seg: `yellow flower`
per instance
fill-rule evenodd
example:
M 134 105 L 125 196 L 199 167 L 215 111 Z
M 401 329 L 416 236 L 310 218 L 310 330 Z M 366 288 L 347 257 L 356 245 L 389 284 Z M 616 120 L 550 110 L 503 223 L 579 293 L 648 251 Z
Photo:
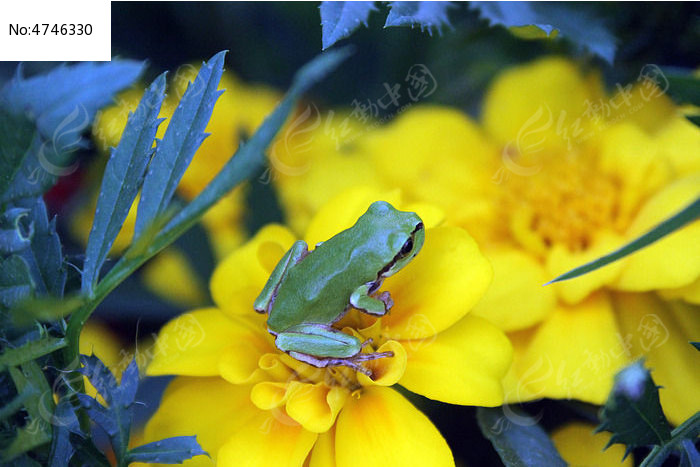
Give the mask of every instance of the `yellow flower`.
M 625 451 L 625 446 L 618 444 L 613 445 L 604 450 L 610 438 L 610 433 L 603 432 L 594 434 L 595 426 L 579 422 L 574 422 L 559 428 L 550 435 L 552 440 L 563 459 L 570 465 L 575 466 L 598 467 L 630 467 L 634 465 L 632 456 L 629 456 L 622 462 Z
M 677 424 L 699 409 L 698 399 L 688 395 L 700 390 L 700 374 L 676 369 L 696 367 L 697 356 L 686 341 L 699 339 L 697 309 L 700 299 L 700 222 L 695 222 L 630 257 L 585 276 L 546 287 L 542 284 L 566 271 L 621 246 L 688 204 L 700 194 L 700 133 L 658 87 L 641 78 L 635 85 L 619 86 L 613 95 L 605 94 L 597 74 L 582 75 L 574 64 L 559 58 L 547 58 L 506 71 L 497 78 L 486 95 L 481 125 L 456 110 L 433 106 L 415 107 L 389 124 L 356 139 L 344 156 L 361 162 L 381 189 L 400 188 L 409 202 L 429 202 L 443 209 L 448 224 L 466 228 L 477 240 L 494 267 L 494 281 L 474 312 L 509 332 L 515 348 L 515 360 L 507 381 L 506 399 L 513 402 L 541 398 L 576 398 L 600 405 L 609 393 L 615 372 L 635 358 L 646 355 L 661 389 L 661 399 L 672 421 Z M 278 183 L 282 200 L 313 196 L 315 204 L 327 198 L 324 186 L 302 176 L 292 184 Z M 325 179 L 334 180 L 342 175 L 325 172 Z M 641 76 L 652 76 L 654 70 L 644 69 Z
M 388 316 L 376 319 L 352 309 L 336 326 L 363 339 L 372 339 L 364 351 L 392 351 L 395 356 L 366 362 L 371 377 L 345 367 L 317 368 L 296 360 L 275 348 L 273 337 L 266 331 L 266 317 L 253 312 L 253 303 L 279 259 L 297 238 L 285 226 L 269 225 L 220 263 L 211 279 L 211 290 L 217 308 L 199 309 L 174 319 L 161 330 L 148 375 L 179 374 L 166 391 L 160 407 L 145 429 L 146 441 L 169 436 L 193 434 L 219 465 L 356 465 L 381 463 L 400 465 L 453 465 L 451 451 L 439 432 L 423 414 L 389 386 L 397 384 L 427 397 L 449 403 L 494 406 L 503 403 L 501 380 L 511 362 L 511 346 L 504 334 L 487 320 L 468 314 L 489 285 L 492 270 L 471 237 L 461 228 L 438 226 L 440 213 L 429 206 L 402 203 L 397 192 L 381 194 L 370 189 L 359 188 L 335 197 L 315 215 L 304 239 L 312 245 L 350 226 L 374 200 L 382 198 L 405 210 L 416 210 L 427 225 L 425 245 L 418 256 L 399 273 L 387 279 L 381 289 L 390 291 L 395 303 Z M 207 465 L 211 460 L 198 456 L 191 465 Z

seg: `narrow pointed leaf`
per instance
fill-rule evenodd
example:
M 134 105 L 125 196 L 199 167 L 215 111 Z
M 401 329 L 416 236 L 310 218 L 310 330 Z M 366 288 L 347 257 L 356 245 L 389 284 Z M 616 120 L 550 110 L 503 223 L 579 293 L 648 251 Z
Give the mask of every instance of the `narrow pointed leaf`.
M 419 26 L 422 30 L 426 30 L 431 34 L 434 27 L 440 33 L 444 25 L 449 27 L 448 10 L 451 6 L 451 2 L 423 1 L 412 2 L 408 1 L 389 2 L 390 9 L 384 27 L 401 26 Z
M 286 96 L 265 120 L 250 139 L 239 147 L 233 157 L 228 161 L 217 175 L 196 198 L 181 210 L 168 224 L 165 229 L 154 241 L 154 250 L 159 251 L 180 235 L 173 235 L 172 232 L 184 232 L 190 227 L 212 206 L 223 196 L 240 183 L 253 175 L 263 165 L 265 152 L 293 109 L 300 96 L 331 72 L 350 55 L 351 51 L 347 47 L 325 52 L 306 64 L 297 72 Z
M 27 166 L 25 159 L 31 158 L 32 154 L 40 145 L 40 139 L 32 121 L 20 114 L 13 114 L 0 104 L 0 201 L 6 202 L 10 198 L 7 191 L 16 191 L 18 183 L 16 179 L 22 176 Z
M 165 93 L 165 74 L 161 74 L 147 89 L 134 113 L 130 115 L 117 148 L 113 150 L 106 166 L 96 208 L 92 229 L 88 241 L 82 279 L 82 291 L 89 294 L 109 251 L 123 224 L 142 184 L 146 169 L 153 153 L 153 145 L 159 122 L 158 116 Z
M 49 467 L 61 467 L 66 465 L 73 455 L 75 450 L 70 440 L 71 433 L 79 433 L 80 429 L 78 420 L 73 407 L 68 398 L 63 398 L 57 405 L 52 418 L 53 432 L 51 450 L 49 456 Z
M 544 465 L 553 466 L 567 466 L 566 462 L 562 459 L 548 436 L 532 417 L 521 414 L 516 414 L 513 410 L 509 409 L 511 416 L 507 416 L 502 408 L 492 408 L 478 407 L 477 412 L 477 420 L 482 433 L 491 443 L 503 462 L 506 466 L 519 467 Z
M 141 462 L 167 464 L 179 464 L 186 460 L 199 455 L 209 455 L 201 447 L 196 440 L 196 436 L 179 436 L 165 439 L 140 446 L 130 450 L 127 456 L 128 462 Z
M 321 1 L 320 11 L 322 31 L 322 49 L 324 50 L 331 46 L 338 41 L 348 37 L 363 24 L 367 26 L 370 12 L 376 10 L 374 1 Z
M 134 237 L 136 240 L 149 224 L 153 222 L 158 215 L 164 212 L 171 200 L 178 184 L 195 153 L 207 135 L 204 132 L 212 113 L 215 103 L 222 92 L 217 89 L 223 70 L 225 52 L 222 51 L 213 56 L 209 61 L 203 64 L 194 82 L 190 83 L 173 115 L 163 138 L 158 144 L 144 182 L 137 215 Z
M 36 340 L 31 340 L 20 346 L 15 348 L 5 348 L 4 352 L 0 355 L 0 371 L 4 371 L 7 367 L 20 365 L 36 359 L 40 357 L 51 353 L 66 346 L 65 339 L 53 337 L 48 335 Z
M 662 466 L 664 462 L 678 447 L 681 442 L 688 440 L 693 441 L 697 439 L 700 434 L 700 412 L 696 412 L 694 415 L 677 427 L 671 433 L 671 441 L 664 444 L 655 446 L 641 464 L 641 467 L 658 467 Z
M 631 242 L 616 250 L 610 253 L 561 275 L 544 285 L 574 278 L 600 268 L 633 253 L 638 250 L 647 246 L 681 228 L 687 224 L 694 221 L 700 217 L 700 197 L 686 207 L 671 217 L 665 220 L 646 233 Z

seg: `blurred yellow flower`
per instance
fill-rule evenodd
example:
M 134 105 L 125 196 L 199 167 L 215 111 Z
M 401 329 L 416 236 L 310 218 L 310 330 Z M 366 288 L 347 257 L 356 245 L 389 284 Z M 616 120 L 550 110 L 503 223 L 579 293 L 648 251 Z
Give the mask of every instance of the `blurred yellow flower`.
M 166 391 L 160 407 L 145 429 L 146 441 L 169 436 L 193 434 L 219 465 L 358 465 L 381 464 L 406 465 L 453 465 L 452 453 L 439 432 L 421 412 L 389 386 L 397 384 L 426 397 L 454 404 L 496 406 L 503 403 L 502 379 L 511 362 L 511 347 L 504 333 L 484 319 L 468 314 L 489 285 L 493 272 L 472 238 L 461 228 L 440 226 L 440 212 L 427 205 L 402 203 L 398 192 L 383 193 L 360 188 L 342 193 L 321 208 L 310 224 L 305 239 L 311 246 L 348 227 L 377 199 L 384 199 L 403 210 L 416 210 L 426 223 L 426 243 L 418 256 L 402 271 L 386 280 L 382 289 L 390 291 L 395 303 L 389 315 L 378 319 L 352 310 L 336 326 L 363 339 L 373 338 L 364 351 L 393 351 L 395 356 L 366 362 L 371 377 L 345 367 L 317 368 L 296 360 L 275 348 L 273 337 L 266 331 L 266 317 L 253 312 L 253 303 L 279 259 L 297 238 L 285 226 L 269 225 L 220 263 L 211 279 L 211 291 L 217 308 L 195 310 L 171 321 L 160 331 L 155 357 L 148 368 L 148 375 L 179 374 Z M 200 455 L 187 465 L 208 465 L 213 461 Z
M 630 467 L 634 465 L 632 456 L 628 456 L 623 462 L 625 447 L 619 443 L 604 449 L 610 438 L 610 433 L 603 432 L 594 434 L 595 425 L 579 422 L 573 422 L 556 429 L 551 435 L 551 439 L 562 457 L 570 466 L 599 467 Z
M 616 86 L 616 93 L 607 95 L 595 73 L 583 76 L 576 65 L 560 58 L 548 58 L 502 72 L 486 94 L 481 125 L 454 109 L 433 106 L 413 107 L 388 125 L 362 135 L 346 147 L 342 157 L 353 160 L 367 182 L 384 190 L 400 188 L 408 202 L 429 202 L 443 209 L 447 224 L 466 228 L 477 240 L 494 267 L 494 281 L 475 311 L 509 333 L 515 348 L 515 361 L 507 381 L 506 400 L 513 402 L 545 397 L 574 398 L 601 404 L 609 393 L 615 372 L 633 359 L 645 354 L 661 389 L 661 400 L 672 421 L 677 424 L 700 408 L 696 394 L 700 388 L 700 375 L 693 370 L 698 358 L 688 341 L 700 339 L 696 305 L 700 304 L 700 222 L 695 222 L 630 257 L 582 277 L 542 288 L 542 284 L 562 273 L 614 249 L 641 234 L 700 195 L 700 131 L 686 119 L 665 94 L 664 76 L 651 65 L 644 68 L 636 85 Z M 304 204 L 312 215 L 314 207 L 334 194 L 327 182 L 345 178 L 319 162 L 315 177 L 298 174 L 294 183 L 280 178 L 277 184 L 282 199 Z M 322 138 L 313 133 L 309 145 Z

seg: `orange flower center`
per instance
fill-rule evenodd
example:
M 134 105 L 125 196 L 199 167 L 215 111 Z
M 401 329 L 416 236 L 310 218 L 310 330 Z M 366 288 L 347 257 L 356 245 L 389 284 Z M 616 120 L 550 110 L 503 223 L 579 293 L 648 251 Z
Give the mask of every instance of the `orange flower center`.
M 579 251 L 587 249 L 592 242 L 592 235 L 601 228 L 611 228 L 619 232 L 624 227 L 620 214 L 620 198 L 621 184 L 618 180 L 595 169 L 591 163 L 575 155 L 566 155 L 550 159 L 539 165 L 539 171 L 531 175 L 513 175 L 507 180 L 502 200 L 504 204 L 505 211 L 510 217 L 511 234 L 521 243 L 541 253 L 555 244 L 564 244 L 571 251 Z

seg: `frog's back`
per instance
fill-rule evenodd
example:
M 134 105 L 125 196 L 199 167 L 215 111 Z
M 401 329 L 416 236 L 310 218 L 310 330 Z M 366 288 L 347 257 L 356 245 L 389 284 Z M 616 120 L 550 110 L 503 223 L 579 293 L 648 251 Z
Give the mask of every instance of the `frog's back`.
M 288 316 L 294 314 L 299 322 L 329 324 L 341 318 L 349 303 L 350 297 L 356 288 L 363 284 L 377 279 L 377 273 L 385 263 L 369 245 L 354 246 L 348 243 L 344 235 L 348 231 L 344 231 L 319 246 L 302 260 L 296 267 L 291 270 L 279 287 L 268 320 L 269 329 L 281 329 L 289 325 Z M 288 311 L 279 308 L 280 304 L 292 308 Z

